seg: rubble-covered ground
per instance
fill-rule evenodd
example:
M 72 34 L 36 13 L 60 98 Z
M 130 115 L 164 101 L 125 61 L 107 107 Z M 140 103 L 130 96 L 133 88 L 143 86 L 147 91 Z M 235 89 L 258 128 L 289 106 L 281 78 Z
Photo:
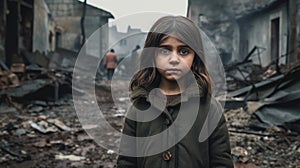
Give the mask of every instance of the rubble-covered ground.
M 250 111 L 241 109 L 227 110 L 225 114 L 227 121 L 230 134 L 230 138 L 232 150 L 232 155 L 235 162 L 235 166 L 241 168 L 248 167 L 246 168 L 259 167 L 269 167 L 300 168 L 300 134 L 274 126 L 268 128 L 262 131 L 257 129 L 257 125 L 260 124 L 258 120 L 252 116 Z
M 112 153 L 96 144 L 87 134 L 82 128 L 72 105 L 72 101 L 68 100 L 67 101 L 58 105 L 44 106 L 42 111 L 29 113 L 13 112 L 3 113 L 6 111 L 1 111 L 1 128 L 0 157 L 1 167 L 95 167 L 113 167 L 117 156 L 116 154 Z M 42 120 L 48 124 L 48 129 L 50 126 L 54 128 L 54 130 L 47 133 L 43 133 L 31 126 L 29 122 L 40 124 Z M 64 130 L 48 122 L 51 119 L 56 119 L 64 124 L 70 130 Z M 118 122 L 122 122 L 120 118 L 115 118 Z
M 0 163 L 1 167 L 20 167 L 24 168 L 29 167 L 101 167 L 106 168 L 115 167 L 117 156 L 113 151 L 101 147 L 90 138 L 82 127 L 74 109 L 71 95 L 65 95 L 55 102 L 35 101 L 25 105 L 15 102 L 8 97 L 5 99 L 6 103 L 2 103 L 0 109 Z M 255 118 L 251 117 L 249 110 L 237 109 L 225 111 L 230 133 L 232 152 L 236 167 L 296 167 L 300 167 L 300 135 L 296 133 L 275 126 L 263 131 L 255 129 L 258 122 Z M 102 91 L 100 86 L 96 91 L 101 108 L 106 118 L 112 125 L 116 129 L 121 130 L 124 116 L 119 114 L 125 111 L 122 107 L 116 107 L 110 100 L 106 91 Z M 111 141 L 112 147 L 116 141 Z

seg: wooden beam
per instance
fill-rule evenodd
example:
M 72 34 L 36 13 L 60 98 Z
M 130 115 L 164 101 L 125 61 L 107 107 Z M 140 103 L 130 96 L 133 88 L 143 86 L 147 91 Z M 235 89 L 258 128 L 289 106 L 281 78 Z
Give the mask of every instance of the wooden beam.
M 29 8 L 33 8 L 33 5 L 29 3 L 22 0 L 10 0 L 13 2 L 19 2 L 21 6 L 23 6 Z

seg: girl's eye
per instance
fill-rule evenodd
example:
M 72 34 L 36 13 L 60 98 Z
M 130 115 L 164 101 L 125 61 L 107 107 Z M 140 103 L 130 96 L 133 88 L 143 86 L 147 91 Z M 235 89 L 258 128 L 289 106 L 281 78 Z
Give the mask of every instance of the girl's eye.
M 180 49 L 179 52 L 180 55 L 188 55 L 189 54 L 189 50 L 187 49 Z
M 168 49 L 164 48 L 160 48 L 159 51 L 159 53 L 164 55 L 168 55 L 170 52 Z

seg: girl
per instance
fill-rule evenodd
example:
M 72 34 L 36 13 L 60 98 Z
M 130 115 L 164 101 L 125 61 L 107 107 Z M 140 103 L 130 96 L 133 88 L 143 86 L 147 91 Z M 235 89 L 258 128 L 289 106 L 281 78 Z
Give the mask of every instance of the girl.
M 129 110 L 125 122 L 120 148 L 120 155 L 117 162 L 117 167 L 121 168 L 126 167 L 142 167 L 149 168 L 172 167 L 181 168 L 220 167 L 224 167 L 228 168 L 233 167 L 230 152 L 229 136 L 221 106 L 212 96 L 212 83 L 205 65 L 205 57 L 203 49 L 202 40 L 200 32 L 195 24 L 187 18 L 180 16 L 165 16 L 156 21 L 148 33 L 140 59 L 140 69 L 134 76 L 131 82 L 130 88 L 133 105 Z

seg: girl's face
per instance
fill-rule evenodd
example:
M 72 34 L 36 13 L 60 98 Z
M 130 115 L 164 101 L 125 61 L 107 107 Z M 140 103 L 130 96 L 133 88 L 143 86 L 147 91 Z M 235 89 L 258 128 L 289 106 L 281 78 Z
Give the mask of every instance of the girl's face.
M 169 36 L 163 40 L 160 45 L 157 53 L 155 57 L 155 63 L 158 70 L 162 77 L 161 82 L 167 82 L 165 83 L 173 82 L 180 79 L 181 78 L 190 70 L 195 56 L 195 52 L 186 44 L 174 37 Z

